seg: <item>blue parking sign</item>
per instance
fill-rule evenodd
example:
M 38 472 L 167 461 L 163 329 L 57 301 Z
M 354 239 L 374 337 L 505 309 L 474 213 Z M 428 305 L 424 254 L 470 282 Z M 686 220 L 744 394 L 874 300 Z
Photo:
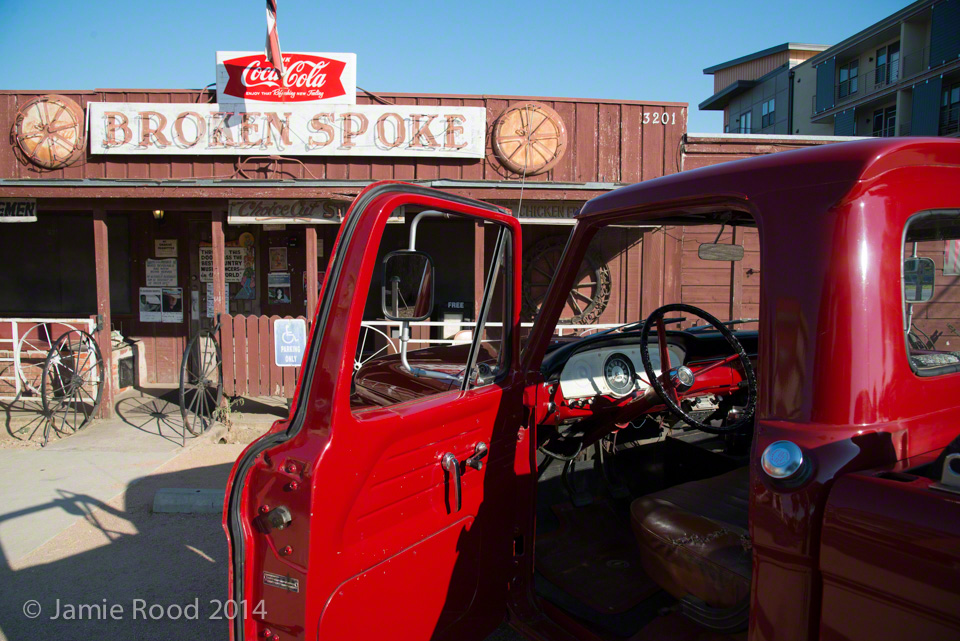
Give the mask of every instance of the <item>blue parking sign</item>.
M 276 365 L 282 367 L 299 367 L 302 362 L 306 345 L 306 324 L 304 319 L 277 319 L 274 326 L 274 338 L 275 360 Z

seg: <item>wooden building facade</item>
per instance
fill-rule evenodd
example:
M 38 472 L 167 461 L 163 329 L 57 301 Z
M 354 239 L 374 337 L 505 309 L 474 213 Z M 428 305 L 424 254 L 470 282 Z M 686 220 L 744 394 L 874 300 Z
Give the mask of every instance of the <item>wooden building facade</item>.
M 674 173 L 687 167 L 727 159 L 713 148 L 725 142 L 686 141 L 686 103 L 465 95 L 357 94 L 356 105 L 410 106 L 447 113 L 468 106 L 485 110 L 483 155 L 476 158 L 290 155 L 265 147 L 260 154 L 210 155 L 143 153 L 113 156 L 96 153 L 88 136 L 90 103 L 180 105 L 189 113 L 216 99 L 213 92 L 189 90 L 99 90 L 86 92 L 0 92 L 0 125 L 12 132 L 10 144 L 0 146 L 0 199 L 35 203 L 36 222 L 0 225 L 0 249 L 7 278 L 0 280 L 0 333 L 3 318 L 96 316 L 99 321 L 98 341 L 109 363 L 111 329 L 139 343 L 145 365 L 140 384 L 175 384 L 186 340 L 225 314 L 232 315 L 230 336 L 239 336 L 237 327 L 261 327 L 263 317 L 312 317 L 326 265 L 343 213 L 354 196 L 372 181 L 387 179 L 408 181 L 512 207 L 524 226 L 524 254 L 527 261 L 549 258 L 549 250 L 565 240 L 577 211 L 586 200 L 623 185 Z M 571 307 L 567 319 L 583 325 L 634 321 L 661 304 L 680 300 L 698 304 L 721 317 L 748 316 L 756 309 L 756 241 L 745 235 L 749 257 L 737 268 L 706 266 L 696 258 L 696 243 L 710 231 L 667 228 L 616 228 L 604 233 L 593 253 L 596 266 L 610 280 L 607 295 L 589 314 Z M 530 105 L 547 115 L 564 142 L 540 171 L 518 172 L 497 144 L 505 117 Z M 237 386 L 238 392 L 293 394 L 285 372 L 278 389 L 268 374 L 255 384 Z M 41 122 L 33 139 L 55 139 L 38 158 L 23 127 L 32 112 Z M 485 242 L 481 229 L 454 242 L 473 252 Z M 774 151 L 768 145 L 746 144 L 741 156 Z M 438 304 L 466 297 L 460 291 L 437 292 Z M 474 270 L 474 288 L 482 286 L 482 265 Z M 64 131 L 77 136 L 64 143 L 53 134 Z M 525 290 L 537 287 L 525 271 Z M 527 318 L 535 313 L 536 301 L 529 300 Z M 310 220 L 295 220 L 310 209 Z M 143 312 L 158 303 L 163 310 Z

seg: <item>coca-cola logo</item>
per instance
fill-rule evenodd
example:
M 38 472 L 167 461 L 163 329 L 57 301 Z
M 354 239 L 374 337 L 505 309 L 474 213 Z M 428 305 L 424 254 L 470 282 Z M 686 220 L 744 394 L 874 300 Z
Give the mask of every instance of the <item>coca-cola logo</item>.
M 300 102 L 326 100 L 346 95 L 342 78 L 346 62 L 308 54 L 283 54 L 286 72 L 283 78 L 271 64 L 266 61 L 264 53 L 239 57 L 222 61 L 229 77 L 223 92 L 233 98 L 275 102 Z

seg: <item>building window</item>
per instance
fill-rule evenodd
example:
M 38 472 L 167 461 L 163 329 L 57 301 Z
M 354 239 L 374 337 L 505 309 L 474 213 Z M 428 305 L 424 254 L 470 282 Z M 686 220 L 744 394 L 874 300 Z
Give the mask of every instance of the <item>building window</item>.
M 775 124 L 775 99 L 772 98 L 762 104 L 762 113 L 761 128 L 766 128 Z
M 850 62 L 840 67 L 839 76 L 840 81 L 838 89 L 838 96 L 842 98 L 856 93 L 858 89 L 858 73 L 859 59 Z
M 874 111 L 873 118 L 873 131 L 872 135 L 875 137 L 892 137 L 896 135 L 895 129 L 896 127 L 896 107 L 892 106 L 884 109 Z
M 752 129 L 752 110 L 747 111 L 742 113 L 739 119 L 739 133 L 751 133 Z
M 876 52 L 876 58 L 877 62 L 875 74 L 875 85 L 880 85 L 896 83 L 899 78 L 900 46 L 899 42 L 880 48 Z
M 939 127 L 939 135 L 948 135 L 960 133 L 960 81 L 944 89 L 943 88 L 940 114 Z

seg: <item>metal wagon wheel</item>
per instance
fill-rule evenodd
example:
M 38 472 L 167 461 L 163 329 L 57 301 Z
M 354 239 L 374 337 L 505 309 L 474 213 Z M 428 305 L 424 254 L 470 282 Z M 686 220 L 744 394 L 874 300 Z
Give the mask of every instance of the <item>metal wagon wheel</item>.
M 180 410 L 185 429 L 195 436 L 207 430 L 215 419 L 215 413 L 223 398 L 223 371 L 221 350 L 215 332 L 203 330 L 191 337 L 184 351 L 181 366 L 179 396 Z
M 357 350 L 355 355 L 354 370 L 355 372 L 368 362 L 381 355 L 397 354 L 398 351 L 392 339 L 384 332 L 374 326 L 362 323 L 361 326 Z M 381 338 L 387 343 L 379 348 L 377 345 Z
M 598 321 L 609 302 L 611 290 L 611 273 L 607 265 L 595 254 L 588 252 L 571 289 L 567 296 L 558 324 L 590 324 Z M 530 251 L 524 262 L 522 287 L 524 315 L 529 318 L 535 317 L 545 298 L 552 280 L 557 271 L 566 243 L 564 237 L 551 237 L 537 243 Z
M 46 356 L 55 342 L 51 332 L 51 323 L 37 323 L 30 327 L 20 337 L 15 347 L 14 354 L 14 365 L 15 375 L 19 378 L 18 392 L 14 403 L 26 396 L 40 397 Z M 80 331 L 75 327 L 69 324 L 61 324 L 69 331 Z
M 100 350 L 93 336 L 82 330 L 73 329 L 60 336 L 50 350 L 44 363 L 40 394 L 47 423 L 44 429 L 44 445 L 48 442 L 51 428 L 60 436 L 72 434 L 87 425 L 99 409 L 102 398 L 105 369 Z

